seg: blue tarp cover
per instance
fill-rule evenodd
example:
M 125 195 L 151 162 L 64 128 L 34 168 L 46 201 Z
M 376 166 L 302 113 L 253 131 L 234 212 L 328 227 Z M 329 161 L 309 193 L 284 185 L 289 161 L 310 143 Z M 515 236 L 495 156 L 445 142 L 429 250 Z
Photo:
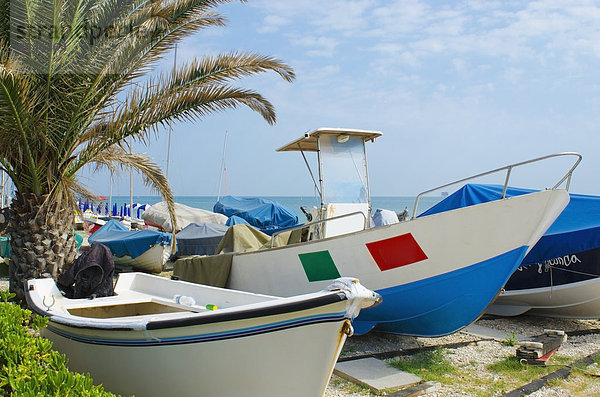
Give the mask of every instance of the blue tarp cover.
M 130 231 L 118 221 L 111 219 L 88 238 L 90 244 L 95 242 L 106 245 L 114 255 L 119 257 L 128 255 L 132 258 L 136 258 L 153 246 L 157 244 L 170 244 L 172 235 L 152 230 Z
M 546 260 L 555 258 L 600 247 L 600 196 L 570 194 L 570 202 L 562 213 L 524 259 L 522 264 L 540 263 Z M 503 187 L 498 185 L 467 184 L 456 192 L 446 198 L 419 216 L 424 216 L 499 199 L 502 194 Z M 506 197 L 516 196 L 534 192 L 536 190 L 508 187 Z M 515 227 L 519 227 L 518 223 Z
M 225 196 L 216 203 L 213 208 L 214 212 L 223 214 L 231 218 L 234 216 L 241 218 L 249 224 L 265 233 L 270 234 L 276 231 L 290 228 L 299 225 L 297 213 L 283 206 L 276 201 L 264 198 L 247 198 L 232 196 Z M 242 223 L 239 219 L 234 219 L 230 224 L 237 224 Z

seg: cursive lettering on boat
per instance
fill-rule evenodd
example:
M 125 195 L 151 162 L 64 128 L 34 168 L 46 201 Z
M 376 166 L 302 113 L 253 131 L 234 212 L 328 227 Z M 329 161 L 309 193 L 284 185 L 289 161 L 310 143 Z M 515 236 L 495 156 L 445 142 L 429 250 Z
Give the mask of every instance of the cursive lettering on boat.
M 581 263 L 581 260 L 574 254 L 545 260 L 543 263 L 537 263 L 538 267 L 538 273 L 547 272 L 551 267 L 556 266 L 563 266 L 568 267 L 576 263 Z

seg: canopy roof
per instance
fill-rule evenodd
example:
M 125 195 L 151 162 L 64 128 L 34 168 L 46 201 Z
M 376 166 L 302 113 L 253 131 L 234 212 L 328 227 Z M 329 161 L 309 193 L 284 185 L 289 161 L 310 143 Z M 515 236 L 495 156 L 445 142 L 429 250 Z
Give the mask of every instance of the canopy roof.
M 276 150 L 279 152 L 286 151 L 309 151 L 316 152 L 318 148 L 317 142 L 319 137 L 323 135 L 347 135 L 353 137 L 357 137 L 361 138 L 365 141 L 373 141 L 384 133 L 377 131 L 352 129 L 338 128 L 320 128 L 311 132 L 307 132 L 304 136 Z

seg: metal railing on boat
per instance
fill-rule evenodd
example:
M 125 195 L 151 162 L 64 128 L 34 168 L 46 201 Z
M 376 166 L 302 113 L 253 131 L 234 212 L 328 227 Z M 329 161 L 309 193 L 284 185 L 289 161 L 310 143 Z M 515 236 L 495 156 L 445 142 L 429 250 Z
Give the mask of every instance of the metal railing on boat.
M 276 232 L 271 236 L 270 247 L 273 248 L 274 241 L 276 240 L 276 237 L 283 233 L 287 232 L 291 232 L 327 222 L 337 220 L 344 218 L 358 215 L 362 216 L 364 221 L 364 225 L 368 225 L 366 215 L 361 211 L 357 211 L 349 213 L 329 218 L 317 220 L 312 222 L 303 224 L 299 226 L 292 228 Z M 367 227 L 363 227 L 363 231 L 364 229 Z
M 501 198 L 505 198 L 509 180 L 511 173 L 514 168 L 545 160 L 552 158 L 567 156 L 573 156 L 577 158 L 572 166 L 565 174 L 551 189 L 557 189 L 561 184 L 565 183 L 565 189 L 568 190 L 570 184 L 572 173 L 582 160 L 582 155 L 576 152 L 562 152 L 548 155 L 512 164 L 499 168 L 471 176 L 446 184 L 437 187 L 420 193 L 416 197 L 412 215 L 410 219 L 414 219 L 417 213 L 419 200 L 422 196 L 451 186 L 489 175 L 503 171 L 506 171 L 506 175 Z

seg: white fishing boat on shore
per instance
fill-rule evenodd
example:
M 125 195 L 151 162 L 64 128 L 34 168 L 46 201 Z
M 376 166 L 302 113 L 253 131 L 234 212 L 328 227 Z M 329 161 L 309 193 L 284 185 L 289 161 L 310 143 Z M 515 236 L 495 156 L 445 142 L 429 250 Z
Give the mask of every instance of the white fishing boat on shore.
M 376 308 L 362 313 L 354 323 L 356 333 L 361 334 L 373 329 L 392 333 L 429 337 L 445 335 L 456 331 L 476 320 L 494 299 L 524 257 L 563 210 L 569 201 L 568 191 L 558 186 L 569 180 L 578 161 L 552 189 L 515 197 L 507 198 L 429 216 L 415 217 L 406 221 L 373 228 L 370 223 L 371 208 L 365 144 L 376 140 L 383 134 L 378 131 L 332 128 L 319 128 L 282 147 L 278 151 L 294 151 L 302 154 L 321 200 L 321 205 L 307 213 L 307 223 L 297 229 L 274 234 L 266 243 L 260 239 L 256 247 L 249 248 L 250 234 L 243 235 L 244 240 L 238 249 L 233 235 L 245 225 L 235 225 L 222 241 L 233 241 L 231 245 L 222 244 L 217 250 L 220 255 L 180 259 L 175 262 L 174 273 L 183 279 L 202 283 L 220 281 L 228 288 L 282 296 L 291 296 L 323 288 L 331 280 L 344 275 L 355 275 L 367 286 L 383 295 L 383 303 Z M 312 171 L 304 153 L 317 154 L 318 173 Z M 520 164 L 509 165 L 487 173 L 504 172 L 507 184 L 512 169 Z M 220 274 L 220 280 L 201 279 L 204 274 Z
M 281 396 L 283 391 L 286 396 L 322 396 L 347 336 L 352 334 L 352 321 L 362 309 L 375 305 L 382 299 L 379 295 L 365 288 L 356 279 L 344 278 L 334 281 L 322 291 L 294 297 L 282 298 L 204 286 L 141 273 L 122 273 L 119 277 L 112 296 L 90 299 L 68 299 L 63 296 L 52 279 L 35 279 L 28 282 L 26 301 L 35 313 L 50 318 L 42 335 L 53 341 L 54 348 L 68 356 L 70 369 L 80 372 L 89 372 L 95 381 L 103 384 L 106 390 L 126 396 L 160 397 L 167 396 L 254 396 L 258 397 Z

